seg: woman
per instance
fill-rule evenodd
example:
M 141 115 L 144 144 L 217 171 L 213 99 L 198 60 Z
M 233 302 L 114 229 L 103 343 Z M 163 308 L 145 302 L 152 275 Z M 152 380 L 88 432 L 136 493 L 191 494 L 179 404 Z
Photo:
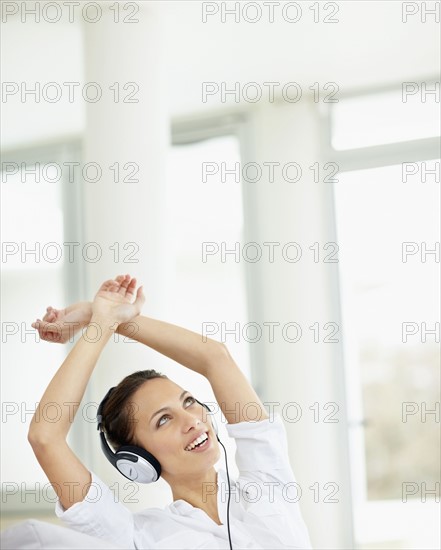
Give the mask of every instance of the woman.
M 224 345 L 185 329 L 139 315 L 145 299 L 140 286 L 135 294 L 136 279 L 121 275 L 102 284 L 92 304 L 83 301 L 62 311 L 49 308 L 44 318 L 32 324 L 44 340 L 66 342 L 73 332 L 90 325 L 100 337 L 93 337 L 84 331 L 48 386 L 31 421 L 28 438 L 37 459 L 57 493 L 56 514 L 72 528 L 96 536 L 124 548 L 228 548 L 232 544 L 233 548 L 312 548 L 293 490 L 295 480 L 289 463 L 285 429 L 279 414 L 271 420 L 259 398 L 229 354 Z M 152 508 L 134 514 L 115 499 L 112 492 L 95 473 L 88 470 L 67 445 L 66 438 L 73 419 L 71 405 L 76 402 L 75 413 L 81 401 L 88 382 L 102 350 L 115 331 L 139 341 L 207 378 L 227 423 L 227 434 L 235 439 L 237 447 L 236 458 L 239 474 L 237 481 L 231 484 L 231 505 L 227 530 L 226 502 L 227 486 L 223 469 L 216 470 L 213 465 L 219 460 L 220 450 L 214 428 L 203 405 L 181 387 L 156 371 L 141 371 L 127 377 L 107 395 L 100 408 L 102 429 L 116 451 L 122 445 L 134 445 L 153 455 L 159 462 L 161 475 L 172 489 L 173 503 L 164 509 Z M 57 403 L 63 412 L 58 422 L 49 422 L 41 412 L 52 402 Z M 250 421 L 245 415 L 250 402 L 254 414 L 257 408 L 259 415 Z M 100 499 L 92 498 L 92 486 L 99 491 Z M 204 444 L 198 449 L 193 448 L 194 442 Z

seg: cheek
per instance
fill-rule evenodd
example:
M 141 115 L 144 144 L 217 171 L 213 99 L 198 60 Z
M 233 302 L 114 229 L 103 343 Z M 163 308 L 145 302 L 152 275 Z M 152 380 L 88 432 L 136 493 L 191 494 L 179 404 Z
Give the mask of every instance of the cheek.
M 156 441 L 156 453 L 152 453 L 160 463 L 163 471 L 169 474 L 174 475 L 182 473 L 182 467 L 188 467 L 188 463 L 185 455 L 189 454 L 184 451 L 177 442 L 177 440 L 170 435 L 170 437 L 165 437 L 160 441 Z
M 180 447 L 176 437 L 175 437 L 170 433 L 165 434 L 157 434 L 155 438 L 154 442 L 151 442 L 151 450 L 150 452 L 160 460 L 160 459 L 169 461 L 176 457 L 180 456 Z

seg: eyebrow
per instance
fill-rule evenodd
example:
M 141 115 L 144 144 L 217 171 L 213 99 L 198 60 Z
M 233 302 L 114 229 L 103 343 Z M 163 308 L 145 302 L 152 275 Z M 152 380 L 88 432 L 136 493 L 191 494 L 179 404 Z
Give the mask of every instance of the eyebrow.
M 170 409 L 169 407 L 164 407 L 160 409 L 153 414 L 150 419 L 150 423 L 152 421 L 154 417 L 160 413 Z M 180 397 L 179 398 L 181 402 L 187 393 L 191 393 L 186 390 L 185 391 L 181 393 Z

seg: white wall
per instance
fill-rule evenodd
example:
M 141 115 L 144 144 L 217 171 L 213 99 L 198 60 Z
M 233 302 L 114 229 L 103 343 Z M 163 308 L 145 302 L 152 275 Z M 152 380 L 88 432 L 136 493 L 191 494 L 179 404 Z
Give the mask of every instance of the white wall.
M 143 261 L 136 267 L 137 275 L 150 281 L 157 294 L 151 298 L 151 316 L 161 316 L 161 303 L 167 304 L 166 285 L 167 260 L 163 253 L 166 218 L 163 189 L 163 161 L 168 142 L 169 117 L 228 106 L 218 99 L 204 104 L 201 100 L 201 84 L 204 80 L 217 81 L 298 82 L 306 89 L 315 82 L 337 81 L 342 90 L 404 80 L 415 80 L 436 74 L 439 64 L 436 26 L 416 18 L 403 25 L 400 2 L 341 2 L 341 24 L 335 25 L 314 24 L 305 18 L 295 27 L 285 22 L 266 24 L 202 23 L 198 2 L 165 2 L 162 34 L 146 16 L 143 23 L 116 35 L 111 25 L 63 24 L 23 24 L 14 18 L 3 27 L 3 44 L 15 55 L 2 56 L 4 81 L 30 82 L 108 80 L 138 80 L 143 86 L 143 101 L 133 112 L 108 104 L 88 105 L 83 102 L 50 104 L 10 101 L 3 105 L 4 148 L 50 139 L 61 140 L 64 135 L 85 134 L 85 159 L 108 164 L 133 158 L 142 165 L 143 185 L 137 186 L 133 197 L 124 187 L 110 195 L 105 181 L 87 189 L 84 195 L 84 241 L 127 242 L 135 239 L 143 249 Z M 335 402 L 344 410 L 340 346 L 311 342 L 309 325 L 339 320 L 335 265 L 304 263 L 259 264 L 251 273 L 260 292 L 251 301 L 251 317 L 256 321 L 299 322 L 306 338 L 295 345 L 276 339 L 277 345 L 262 341 L 256 367 L 261 382 L 261 396 L 265 401 L 297 402 L 302 406 L 304 422 L 286 423 L 291 461 L 304 495 L 300 502 L 315 548 L 351 548 L 350 504 L 344 415 L 338 424 L 313 423 L 310 404 Z M 299 162 L 308 174 L 298 185 L 282 182 L 245 188 L 246 214 L 249 223 L 247 240 L 301 243 L 306 259 L 309 245 L 334 240 L 329 186 L 313 182 L 307 167 L 319 160 L 320 129 L 316 104 L 306 98 L 299 104 L 272 104 L 261 102 L 256 108 L 245 102 L 238 106 L 250 111 L 252 124 L 244 161 Z M 100 389 L 122 374 L 123 351 L 112 345 L 105 353 L 97 377 Z M 314 483 L 338 482 L 340 503 L 336 505 L 313 502 L 309 487 Z M 120 266 L 104 262 L 87 270 L 86 290 L 89 295 L 109 272 L 117 274 Z M 144 365 L 147 357 L 135 350 L 132 365 Z M 98 399 L 102 392 L 95 388 L 89 396 Z
M 228 86 L 237 81 L 242 85 L 247 82 L 296 82 L 306 89 L 315 82 L 336 82 L 343 94 L 349 90 L 405 81 L 417 81 L 436 76 L 440 63 L 438 25 L 429 13 L 423 23 L 421 5 L 417 14 L 409 16 L 406 23 L 402 23 L 402 2 L 339 1 L 338 24 L 314 22 L 314 13 L 304 4 L 301 19 L 292 25 L 279 16 L 271 24 L 266 16 L 256 23 L 247 23 L 242 16 L 239 23 L 229 16 L 223 24 L 220 13 L 202 22 L 202 2 L 163 1 L 141 3 L 140 21 L 146 21 L 144 9 L 146 5 L 158 7 L 163 15 L 164 24 L 158 49 L 163 57 L 165 85 L 162 96 L 172 117 L 235 104 L 231 96 L 224 105 L 216 96 L 205 103 L 201 99 L 201 86 L 204 81 L 227 82 Z M 38 81 L 43 82 L 84 81 L 83 30 L 93 31 L 99 25 L 83 23 L 77 17 L 72 24 L 63 19 L 53 25 L 42 20 L 36 25 L 29 16 L 23 25 L 18 14 L 8 18 L 3 27 L 2 77 L 4 81 Z M 81 101 L 71 104 L 64 101 L 57 104 L 23 104 L 13 98 L 3 108 L 3 148 L 25 141 L 80 132 L 85 128 L 85 103 Z M 112 73 L 112 58 L 104 56 L 102 60 Z M 426 10 L 432 9 L 436 2 L 426 2 Z M 329 7 L 321 19 L 332 13 Z M 125 25 L 134 29 L 137 25 Z

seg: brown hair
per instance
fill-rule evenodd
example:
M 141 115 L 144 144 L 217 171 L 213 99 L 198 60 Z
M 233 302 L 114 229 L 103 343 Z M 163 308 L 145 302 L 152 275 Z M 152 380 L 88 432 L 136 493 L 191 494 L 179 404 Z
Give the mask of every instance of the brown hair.
M 102 411 L 103 422 L 102 425 L 108 442 L 114 447 L 115 451 L 123 445 L 134 445 L 134 433 L 135 429 L 134 414 L 135 410 L 133 401 L 130 401 L 130 397 L 148 380 L 156 378 L 163 378 L 167 379 L 168 377 L 152 369 L 148 370 L 138 371 L 127 376 L 116 386 L 103 406 Z

